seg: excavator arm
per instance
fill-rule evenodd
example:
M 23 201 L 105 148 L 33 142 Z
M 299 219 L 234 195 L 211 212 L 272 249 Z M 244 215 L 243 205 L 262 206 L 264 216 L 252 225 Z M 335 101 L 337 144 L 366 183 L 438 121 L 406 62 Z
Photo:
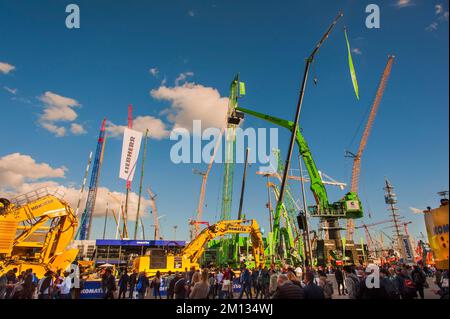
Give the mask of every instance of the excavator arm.
M 78 223 L 77 219 L 71 207 L 64 201 L 51 194 L 45 188 L 20 196 L 3 207 L 0 213 L 0 275 L 12 268 L 20 268 L 24 270 L 31 267 L 37 274 L 42 276 L 45 271 L 50 270 L 64 269 L 73 261 L 78 253 L 78 249 L 66 249 L 74 236 Z
M 255 266 L 264 265 L 265 263 L 264 247 L 260 229 L 256 220 L 225 220 L 217 223 L 206 228 L 192 241 L 184 248 L 181 254 L 184 258 L 188 259 L 193 263 L 197 263 L 203 253 L 208 242 L 214 238 L 223 236 L 229 234 L 249 234 L 252 244 L 252 251 L 255 261 Z
M 317 167 L 314 161 L 310 150 L 306 141 L 301 133 L 300 129 L 297 129 L 296 136 L 296 142 L 299 148 L 302 157 L 304 161 L 310 177 L 310 188 L 314 196 L 317 205 L 325 209 L 328 208 L 328 198 L 326 190 L 318 171 Z M 237 110 L 242 112 L 267 121 L 274 124 L 288 129 L 292 131 L 294 126 L 293 122 L 285 120 L 275 117 L 244 108 L 238 106 Z
M 358 196 L 355 192 L 349 192 L 340 200 L 334 203 L 330 204 L 328 200 L 328 196 L 324 185 L 312 156 L 312 154 L 299 128 L 298 127 L 296 134 L 296 141 L 301 155 L 308 171 L 310 178 L 310 188 L 314 196 L 316 202 L 316 206 L 309 207 L 309 211 L 313 216 L 322 217 L 360 218 L 363 216 L 363 211 L 361 202 Z M 294 127 L 294 123 L 289 121 L 240 107 L 236 107 L 236 111 L 248 114 L 288 129 L 292 131 Z

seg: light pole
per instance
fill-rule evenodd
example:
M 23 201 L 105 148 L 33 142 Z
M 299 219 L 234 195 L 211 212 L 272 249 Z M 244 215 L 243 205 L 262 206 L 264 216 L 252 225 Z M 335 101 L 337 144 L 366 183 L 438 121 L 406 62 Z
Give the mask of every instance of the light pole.
M 174 233 L 174 240 L 176 240 L 176 231 L 178 227 L 176 224 L 174 227 L 173 225 Z

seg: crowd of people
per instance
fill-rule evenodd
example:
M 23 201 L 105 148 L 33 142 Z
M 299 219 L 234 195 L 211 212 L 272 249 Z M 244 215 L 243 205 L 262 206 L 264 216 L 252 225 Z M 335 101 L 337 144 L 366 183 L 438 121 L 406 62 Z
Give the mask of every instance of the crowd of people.
M 384 265 L 378 269 L 379 275 L 379 286 L 370 286 L 374 275 L 372 267 L 354 266 L 320 268 L 285 267 L 279 268 L 274 265 L 257 268 L 250 270 L 243 263 L 239 271 L 233 271 L 232 267 L 192 269 L 174 273 L 170 272 L 164 276 L 158 271 L 151 279 L 143 272 L 134 271 L 130 274 L 123 268 L 116 278 L 111 269 L 104 269 L 101 278 L 101 291 L 104 299 L 143 299 L 150 298 L 161 299 L 161 284 L 165 285 L 165 299 L 230 299 L 234 298 L 259 299 L 331 299 L 335 297 L 353 299 L 404 299 L 425 298 L 424 291 L 428 286 L 427 277 L 435 277 L 434 283 L 439 287 L 434 292 L 443 299 L 448 299 L 448 272 L 428 268 L 419 263 L 413 266 L 405 265 Z M 65 299 L 78 298 L 81 287 L 75 287 L 69 272 L 48 272 L 40 279 L 30 269 L 17 275 L 17 268 L 0 277 L 0 299 Z M 238 294 L 234 292 L 236 282 L 241 286 Z
M 54 273 L 48 270 L 42 278 L 38 278 L 31 268 L 18 274 L 17 268 L 15 268 L 0 277 L 0 299 L 71 299 L 75 292 L 73 285 L 72 279 L 69 272 L 58 271 Z
M 425 298 L 424 291 L 428 286 L 427 277 L 435 277 L 435 284 L 440 288 L 434 292 L 442 298 L 448 298 L 448 271 L 431 270 L 418 264 L 413 267 L 406 265 L 385 265 L 379 269 L 379 286 L 372 287 L 367 285 L 367 278 L 372 275 L 373 269 L 355 265 L 325 269 L 321 267 L 317 269 L 284 267 L 261 267 L 250 270 L 243 264 L 238 272 L 229 267 L 219 268 L 204 268 L 200 270 L 190 269 L 183 272 L 169 273 L 164 277 L 158 272 L 152 279 L 148 278 L 144 272 L 140 273 L 134 272 L 129 276 L 125 271 L 120 276 L 118 284 L 118 298 L 132 298 L 143 299 L 147 297 L 161 298 L 160 286 L 164 280 L 167 299 L 230 299 L 234 298 L 259 299 L 332 299 L 335 294 L 335 289 L 332 277 L 334 275 L 338 295 L 350 299 L 402 299 Z M 114 294 L 108 294 L 108 280 L 104 281 L 105 298 L 114 298 Z M 234 293 L 234 284 L 237 280 L 240 286 L 240 293 Z

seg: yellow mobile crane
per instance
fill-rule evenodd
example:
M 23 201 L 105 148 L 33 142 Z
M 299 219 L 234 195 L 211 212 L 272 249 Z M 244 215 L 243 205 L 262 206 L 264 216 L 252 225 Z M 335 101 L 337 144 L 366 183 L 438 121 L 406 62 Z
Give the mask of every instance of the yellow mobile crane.
M 10 201 L 4 198 L 0 198 L 0 276 L 15 268 L 20 272 L 31 268 L 38 277 L 42 277 L 47 270 L 56 271 L 60 269 L 65 270 L 75 259 L 78 253 L 78 249 L 67 249 L 68 244 L 72 241 L 78 225 L 78 221 L 71 207 L 64 201 L 60 199 L 61 194 L 50 194 L 45 187 L 20 196 Z
M 202 255 L 208 242 L 214 238 L 223 236 L 227 234 L 249 234 L 252 242 L 252 253 L 254 258 L 255 266 L 264 265 L 265 263 L 264 246 L 260 229 L 256 220 L 224 220 L 203 229 L 198 236 L 194 239 L 178 254 L 174 254 L 170 253 L 165 256 L 165 267 L 152 267 L 152 256 L 143 256 L 135 258 L 133 268 L 139 272 L 145 272 L 148 276 L 154 276 L 158 270 L 162 273 L 181 271 L 192 268 L 199 269 L 198 261 Z

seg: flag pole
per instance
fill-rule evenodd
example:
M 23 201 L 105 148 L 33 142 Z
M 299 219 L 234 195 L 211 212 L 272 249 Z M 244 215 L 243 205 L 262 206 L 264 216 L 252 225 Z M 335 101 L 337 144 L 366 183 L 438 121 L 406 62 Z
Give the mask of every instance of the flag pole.
M 137 209 L 134 233 L 134 240 L 138 239 L 137 238 L 138 226 L 140 219 L 140 210 L 141 200 L 142 188 L 144 173 L 144 168 L 146 157 L 147 145 L 148 133 L 149 129 L 146 129 L 145 135 L 144 146 L 142 162 L 141 171 L 140 181 L 138 199 Z

